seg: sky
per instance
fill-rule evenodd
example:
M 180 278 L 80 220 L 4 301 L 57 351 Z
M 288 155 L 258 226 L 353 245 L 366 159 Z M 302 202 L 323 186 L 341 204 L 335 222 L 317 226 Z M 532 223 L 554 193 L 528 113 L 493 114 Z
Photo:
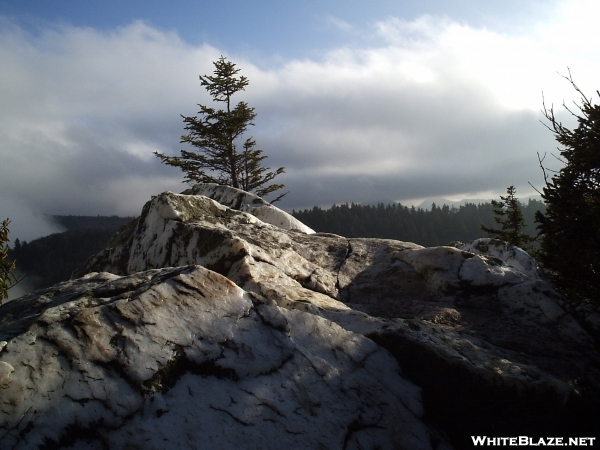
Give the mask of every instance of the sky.
M 178 192 L 186 189 L 180 169 L 161 164 L 153 151 L 179 156 L 184 125 L 180 115 L 196 116 L 199 104 L 212 105 L 211 98 L 200 85 L 198 76 L 213 73 L 213 62 L 223 54 L 250 80 L 247 89 L 233 98 L 253 106 L 258 117 L 248 133 L 269 158 L 264 162 L 273 169 L 284 166 L 287 172 L 276 179 L 290 192 L 278 205 L 288 211 L 348 202 L 365 203 L 398 201 L 408 206 L 431 198 L 496 198 L 514 184 L 518 197 L 525 198 L 544 186 L 537 155 L 549 154 L 545 162 L 558 169 L 556 141 L 543 123 L 542 104 L 554 105 L 558 118 L 571 126 L 576 124 L 561 105 L 580 101 L 578 95 L 563 77 L 570 70 L 579 88 L 596 103 L 600 63 L 598 55 L 600 4 L 597 0 L 486 0 L 360 1 L 348 0 L 254 1 L 62 0 L 0 0 L 0 218 L 11 217 L 10 237 L 28 240 L 59 230 L 44 215 L 137 215 L 149 197 L 167 190 Z

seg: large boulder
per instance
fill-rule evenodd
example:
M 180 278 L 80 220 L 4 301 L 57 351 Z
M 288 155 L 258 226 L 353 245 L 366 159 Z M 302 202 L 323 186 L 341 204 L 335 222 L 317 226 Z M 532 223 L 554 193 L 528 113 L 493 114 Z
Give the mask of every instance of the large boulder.
M 11 302 L 2 308 L 0 331 L 3 346 L 0 356 L 0 440 L 3 448 L 33 449 L 37 448 L 186 449 L 376 448 L 397 449 L 431 449 L 429 429 L 421 422 L 422 408 L 418 387 L 399 376 L 396 360 L 374 342 L 315 315 L 283 309 L 262 297 L 246 292 L 221 275 L 198 266 L 150 270 L 123 277 L 107 273 L 96 273 Z
M 544 278 L 536 262 L 520 249 L 506 247 L 505 243 L 482 241 L 455 246 L 427 248 L 407 242 L 378 239 L 350 239 L 330 234 L 314 233 L 280 220 L 263 221 L 248 208 L 254 201 L 238 192 L 206 185 L 182 194 L 167 192 L 155 197 L 144 206 L 141 216 L 113 238 L 106 249 L 91 259 L 79 274 L 110 272 L 127 280 L 168 267 L 201 266 L 222 276 L 220 283 L 231 283 L 255 301 L 268 305 L 285 317 L 302 317 L 304 321 L 316 321 L 350 337 L 363 335 L 388 351 L 399 363 L 404 375 L 421 388 L 427 429 L 416 437 L 424 446 L 449 440 L 459 449 L 471 445 L 470 435 L 506 436 L 517 435 L 586 435 L 595 429 L 600 395 L 600 366 L 595 341 L 566 310 L 563 299 Z M 191 289 L 184 292 L 193 299 L 203 295 Z M 149 305 L 145 305 L 135 311 L 144 318 Z M 406 381 L 399 377 L 390 383 L 406 387 Z M 382 431 L 383 448 L 388 445 L 388 431 Z M 409 408 L 418 424 L 418 409 Z M 176 313 L 177 321 L 187 316 Z M 388 430 L 388 425 L 381 423 L 382 430 Z M 405 443 L 398 439 L 397 449 Z
M 476 254 L 483 255 L 497 259 L 510 266 L 522 272 L 532 279 L 544 279 L 544 272 L 539 263 L 525 251 L 518 247 L 497 239 L 489 238 L 480 238 L 467 243 L 454 243 L 457 248 Z

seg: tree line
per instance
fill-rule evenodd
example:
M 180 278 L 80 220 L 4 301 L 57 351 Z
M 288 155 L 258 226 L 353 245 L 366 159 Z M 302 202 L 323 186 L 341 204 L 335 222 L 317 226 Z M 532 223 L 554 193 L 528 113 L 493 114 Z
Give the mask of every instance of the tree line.
M 348 237 L 367 237 L 391 239 L 413 242 L 425 246 L 433 246 L 446 245 L 454 241 L 466 242 L 486 235 L 481 228 L 482 224 L 491 227 L 495 224 L 494 204 L 488 203 L 468 203 L 457 208 L 446 205 L 438 206 L 434 202 L 429 210 L 404 206 L 400 203 L 388 204 L 363 205 L 354 203 L 347 203 L 324 209 L 316 206 L 311 209 L 293 211 L 292 215 L 316 231 L 336 234 Z M 524 231 L 536 235 L 534 222 L 536 212 L 545 210 L 545 204 L 538 200 L 531 199 L 525 204 L 519 203 L 525 224 Z
M 70 279 L 73 272 L 82 266 L 87 259 L 105 248 L 108 240 L 119 228 L 130 222 L 133 218 L 129 217 L 105 216 L 51 216 L 50 220 L 67 229 L 63 232 L 56 233 L 27 242 L 16 239 L 12 249 L 5 247 L 7 264 L 16 265 L 19 272 L 29 287 L 36 289 L 45 288 Z

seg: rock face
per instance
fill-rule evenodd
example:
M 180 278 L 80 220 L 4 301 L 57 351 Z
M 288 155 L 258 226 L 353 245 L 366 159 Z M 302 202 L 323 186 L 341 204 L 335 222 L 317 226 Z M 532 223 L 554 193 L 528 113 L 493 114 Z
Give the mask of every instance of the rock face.
M 0 412 L 0 440 L 15 448 L 37 448 L 42 445 L 117 448 L 139 445 L 166 448 L 416 448 L 471 447 L 471 435 L 506 436 L 586 436 L 596 430 L 600 395 L 600 364 L 595 341 L 565 309 L 562 297 L 546 282 L 536 262 L 523 251 L 486 238 L 456 246 L 425 248 L 411 243 L 378 239 L 347 239 L 337 235 L 314 233 L 240 190 L 204 184 L 182 194 L 163 193 L 146 204 L 139 218 L 115 236 L 104 251 L 89 260 L 78 279 L 0 306 L 0 339 L 8 343 L 0 355 L 0 376 L 3 402 Z
M 3 313 L 2 338 L 9 341 L 1 355 L 0 441 L 4 448 L 254 448 L 430 448 L 427 428 L 419 420 L 422 410 L 418 388 L 398 375 L 397 363 L 387 352 L 367 338 L 345 330 L 320 317 L 277 307 L 273 302 L 242 290 L 224 277 L 199 266 L 151 270 L 124 277 L 98 272 L 7 305 L 15 307 Z
M 220 204 L 239 211 L 247 212 L 265 222 L 287 230 L 296 230 L 311 234 L 315 232 L 295 218 L 255 195 L 232 187 L 219 185 L 212 183 L 206 183 L 204 184 L 199 184 L 190 189 L 186 190 L 181 194 L 190 195 L 196 195 L 205 196 L 214 200 Z

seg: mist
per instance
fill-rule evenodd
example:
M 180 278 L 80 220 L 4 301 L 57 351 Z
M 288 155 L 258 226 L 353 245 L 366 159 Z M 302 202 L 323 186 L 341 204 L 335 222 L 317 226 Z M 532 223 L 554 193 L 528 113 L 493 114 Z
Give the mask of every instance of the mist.
M 44 212 L 35 209 L 24 202 L 20 201 L 5 196 L 0 198 L 0 220 L 10 218 L 9 231 L 9 247 L 13 247 L 14 243 L 17 238 L 21 241 L 30 241 L 50 234 L 66 231 L 61 226 L 53 221 L 50 216 L 45 215 Z

